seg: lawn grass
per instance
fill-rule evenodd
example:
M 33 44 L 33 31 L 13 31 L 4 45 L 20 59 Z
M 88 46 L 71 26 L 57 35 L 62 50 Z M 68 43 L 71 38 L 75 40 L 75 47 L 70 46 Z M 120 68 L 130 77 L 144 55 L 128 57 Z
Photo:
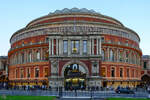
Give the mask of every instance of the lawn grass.
M 0 96 L 0 100 L 53 100 L 57 97 L 54 96 Z
M 106 100 L 150 100 L 150 99 L 138 98 L 109 98 Z

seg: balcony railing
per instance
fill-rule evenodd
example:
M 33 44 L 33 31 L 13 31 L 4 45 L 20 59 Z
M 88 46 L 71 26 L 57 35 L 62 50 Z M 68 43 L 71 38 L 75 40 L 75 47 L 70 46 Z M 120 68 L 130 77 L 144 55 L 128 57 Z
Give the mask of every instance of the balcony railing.
M 23 44 L 10 49 L 9 52 L 16 49 L 21 48 L 28 46 L 35 45 L 48 44 L 45 42 L 39 42 L 37 43 L 33 43 Z
M 128 45 L 124 43 L 117 44 L 119 43 L 117 42 L 104 42 L 106 41 L 102 42 L 102 44 L 109 44 L 121 46 L 128 47 L 136 49 L 140 51 L 142 51 L 140 48 L 133 45 L 128 44 Z

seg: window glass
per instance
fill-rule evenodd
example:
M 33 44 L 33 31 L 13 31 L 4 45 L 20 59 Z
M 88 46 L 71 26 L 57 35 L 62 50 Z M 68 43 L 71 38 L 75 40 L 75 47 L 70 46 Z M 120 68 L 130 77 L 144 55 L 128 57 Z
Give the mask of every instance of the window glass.
M 21 69 L 21 78 L 25 77 L 24 76 L 24 71 L 25 70 Z
M 48 77 L 48 68 L 45 68 L 45 77 Z
M 148 68 L 147 67 L 147 62 L 144 62 L 144 69 Z
M 16 78 L 18 78 L 18 69 L 16 69 Z
M 127 69 L 127 77 L 129 77 L 129 69 Z
M 31 62 L 32 58 L 31 52 L 29 52 L 29 57 L 28 55 L 29 59 L 28 57 L 29 62 Z
M 39 68 L 35 68 L 35 77 L 39 77 Z
M 72 41 L 71 42 L 71 47 L 72 53 L 79 53 L 79 41 L 75 40 L 74 40 Z
M 123 70 L 124 69 L 120 68 L 120 77 L 123 77 Z
M 68 42 L 69 41 L 65 40 L 63 42 L 63 52 L 66 53 L 68 52 Z
M 126 62 L 128 62 L 129 57 L 128 59 L 129 56 L 127 51 L 126 54 Z
M 111 71 L 111 76 L 114 77 L 115 77 L 115 68 L 112 68 Z
M 103 36 L 102 38 L 101 36 L 101 42 L 103 43 L 105 41 Z
M 122 62 L 123 60 L 123 56 L 121 51 L 119 51 L 119 61 Z
M 87 40 L 84 40 L 83 43 L 83 53 L 87 53 Z
M 30 69 L 28 67 L 27 72 L 27 76 L 29 79 L 30 75 Z
M 106 60 L 105 59 L 105 53 L 103 49 L 102 50 L 102 61 Z
M 24 63 L 24 53 L 22 53 L 22 63 Z
M 104 76 L 105 78 L 106 74 L 105 70 L 106 72 L 105 67 L 102 67 L 101 70 L 101 74 L 103 78 Z
M 114 61 L 114 53 L 111 49 L 110 51 L 110 55 L 109 53 L 110 57 L 110 61 Z
M 37 51 L 37 60 L 40 60 L 40 53 L 41 52 Z

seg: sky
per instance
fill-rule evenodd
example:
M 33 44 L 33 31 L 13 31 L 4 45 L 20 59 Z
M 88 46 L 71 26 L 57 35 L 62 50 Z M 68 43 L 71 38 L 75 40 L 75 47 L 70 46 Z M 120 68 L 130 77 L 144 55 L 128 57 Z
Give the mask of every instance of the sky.
M 141 40 L 140 43 L 140 48 L 142 49 L 143 55 L 150 55 L 150 45 L 148 45 L 150 42 L 150 0 L 0 0 L 0 56 L 7 56 L 8 52 L 10 48 L 10 44 L 9 40 L 13 33 L 20 29 L 24 27 L 31 21 L 39 17 L 46 15 L 51 12 L 53 12 L 56 10 L 61 10 L 64 8 L 75 8 L 73 7 L 92 9 L 100 13 L 114 18 L 118 20 L 123 23 L 123 25 L 133 30 L 139 35 Z

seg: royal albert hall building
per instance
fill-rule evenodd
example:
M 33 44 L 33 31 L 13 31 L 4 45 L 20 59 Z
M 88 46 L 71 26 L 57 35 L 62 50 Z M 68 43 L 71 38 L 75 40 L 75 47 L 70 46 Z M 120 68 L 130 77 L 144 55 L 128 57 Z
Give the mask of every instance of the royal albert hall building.
M 64 8 L 66 9 L 56 11 L 47 15 L 36 19 L 32 21 L 25 27 L 19 30 L 13 34 L 10 40 L 11 48 L 8 53 L 9 65 L 9 80 L 11 85 L 47 85 L 53 88 L 59 87 L 63 87 L 67 90 L 68 89 L 86 89 L 90 87 L 107 87 L 128 86 L 133 87 L 139 84 L 141 77 L 141 60 L 142 52 L 139 46 L 140 38 L 137 33 L 130 29 L 126 27 L 119 21 L 111 17 L 103 15 L 97 12 L 83 8 L 83 9 L 74 8 L 70 9 Z

